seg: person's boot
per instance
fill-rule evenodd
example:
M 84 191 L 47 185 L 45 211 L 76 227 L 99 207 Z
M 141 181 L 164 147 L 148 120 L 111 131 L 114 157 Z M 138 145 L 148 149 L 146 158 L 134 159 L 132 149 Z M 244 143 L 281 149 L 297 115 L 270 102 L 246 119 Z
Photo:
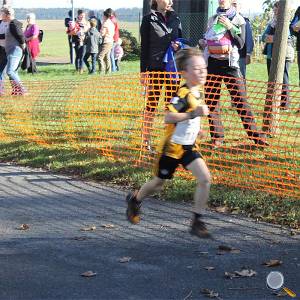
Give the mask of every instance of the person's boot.
M 211 234 L 209 233 L 207 228 L 205 224 L 201 219 L 202 218 L 198 217 L 195 216 L 192 222 L 190 232 L 193 235 L 195 235 L 200 238 L 211 238 Z
M 132 223 L 133 224 L 137 224 L 139 223 L 141 219 L 140 214 L 141 216 L 141 202 L 137 201 L 136 198 L 136 193 L 131 192 L 126 196 L 127 208 L 126 213 L 128 221 Z

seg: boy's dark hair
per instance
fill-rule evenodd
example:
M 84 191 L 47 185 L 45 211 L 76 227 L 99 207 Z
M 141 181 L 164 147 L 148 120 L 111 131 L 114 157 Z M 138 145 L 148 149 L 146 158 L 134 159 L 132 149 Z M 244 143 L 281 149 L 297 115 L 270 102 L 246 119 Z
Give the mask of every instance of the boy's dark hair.
M 274 7 L 278 8 L 279 6 L 279 1 L 277 1 L 274 3 Z
M 103 13 L 104 16 L 108 18 L 111 18 L 114 12 L 111 8 L 107 8 L 109 9 L 106 9 Z
M 179 72 L 186 70 L 186 68 L 189 59 L 195 56 L 199 56 L 203 57 L 203 53 L 200 49 L 193 47 L 189 48 L 187 48 L 179 50 L 176 54 L 176 62 L 177 68 Z
M 155 0 L 151 0 L 151 9 L 156 10 L 157 10 L 157 1 Z
M 70 10 L 68 11 L 68 15 L 71 19 L 73 14 L 72 10 Z
M 97 27 L 98 23 L 97 19 L 93 18 L 91 19 L 89 20 L 91 21 L 89 21 L 92 28 L 93 28 Z
M 78 16 L 82 14 L 83 12 L 84 14 L 84 10 L 80 9 L 77 11 L 77 14 Z

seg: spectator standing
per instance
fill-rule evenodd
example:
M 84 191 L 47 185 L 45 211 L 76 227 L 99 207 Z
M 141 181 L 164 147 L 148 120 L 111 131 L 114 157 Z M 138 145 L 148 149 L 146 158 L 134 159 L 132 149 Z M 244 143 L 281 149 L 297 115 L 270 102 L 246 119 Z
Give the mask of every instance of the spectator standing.
M 118 20 L 117 20 L 115 11 L 112 11 L 112 15 L 111 20 L 114 24 L 115 28 L 115 32 L 113 37 L 114 43 L 113 41 L 113 46 L 110 57 L 111 61 L 111 68 L 112 72 L 118 71 L 117 70 L 115 63 L 115 59 L 114 54 L 115 53 L 114 49 L 117 43 L 120 36 L 119 29 L 119 25 Z
M 244 86 L 244 81 L 239 68 L 239 49 L 243 48 L 245 41 L 245 21 L 243 17 L 236 12 L 235 8 L 231 6 L 231 0 L 219 0 L 219 6 L 216 14 L 209 19 L 207 32 L 205 34 L 205 39 L 200 41 L 201 46 L 205 49 L 205 54 L 208 65 L 208 77 L 206 87 L 206 100 L 210 110 L 209 118 L 210 128 L 210 132 L 212 139 L 212 144 L 213 148 L 219 148 L 224 142 L 224 128 L 220 116 L 220 97 L 222 80 L 224 82 L 230 94 L 232 104 L 235 108 L 241 119 L 249 138 L 261 147 L 268 145 L 263 136 L 258 132 L 254 117 L 251 111 L 250 105 L 247 102 L 246 90 Z
M 86 47 L 84 44 L 85 36 L 90 27 L 90 26 L 87 20 L 86 21 L 86 16 L 84 11 L 80 9 L 79 11 L 78 9 L 78 14 L 75 22 L 70 22 L 68 32 L 68 34 L 72 35 L 74 43 L 75 43 L 75 55 L 76 53 L 75 61 L 75 65 L 76 71 L 80 74 L 84 73 L 83 72 L 84 59 Z
M 296 36 L 297 40 L 296 48 L 297 52 L 298 67 L 299 83 L 299 87 L 300 85 L 300 6 L 299 6 L 296 11 L 291 23 L 290 28 L 291 33 Z
M 2 19 L 4 22 L 8 22 L 8 26 L 7 30 L 5 34 L 5 49 L 7 57 L 7 69 L 6 71 L 11 83 L 12 87 L 12 95 L 25 95 L 25 89 L 22 84 L 20 78 L 18 74 L 18 70 L 23 54 L 23 52 L 26 46 L 25 37 L 22 28 L 22 23 L 15 19 L 15 14 L 14 10 L 10 7 L 3 7 L 1 10 L 2 15 Z
M 102 43 L 102 39 L 101 35 L 97 29 L 98 22 L 97 19 L 91 19 L 90 22 L 90 28 L 86 35 L 84 43 L 86 46 L 86 53 L 84 59 L 84 61 L 88 69 L 90 75 L 91 74 L 95 74 L 96 72 L 96 68 L 97 56 L 99 52 L 99 48 L 101 43 Z M 92 63 L 91 67 L 88 61 L 88 60 L 91 56 Z
M 239 50 L 239 56 L 240 56 L 239 60 L 239 64 L 240 70 L 244 78 L 246 78 L 246 66 L 251 63 L 251 56 L 254 48 L 254 44 L 252 31 L 252 27 L 249 19 L 243 16 L 245 20 L 245 42 L 243 48 Z M 239 13 L 240 15 L 241 9 L 241 0 L 232 0 L 232 6 L 234 6 L 238 14 Z
M 154 114 L 158 105 L 160 97 L 163 87 L 165 87 L 165 103 L 168 103 L 175 94 L 178 88 L 178 86 L 174 84 L 163 74 L 159 74 L 158 72 L 166 72 L 165 65 L 163 61 L 165 55 L 171 44 L 175 52 L 179 49 L 179 45 L 174 42 L 177 38 L 182 38 L 182 28 L 180 19 L 172 7 L 173 2 L 169 0 L 152 0 L 151 5 L 151 12 L 143 17 L 140 30 L 141 36 L 141 59 L 140 63 L 141 83 L 147 88 L 146 91 L 147 102 L 144 114 L 143 130 L 143 144 L 148 150 L 152 150 L 150 139 L 150 131 L 151 131 L 154 118 Z M 148 76 L 146 72 L 155 72 Z
M 287 43 L 287 50 L 285 62 L 283 81 L 280 108 L 281 110 L 285 110 L 289 109 L 290 104 L 289 89 L 289 70 L 292 62 L 294 58 L 294 51 L 292 37 L 293 36 L 289 35 Z M 271 66 L 272 58 L 273 42 L 276 28 L 277 24 L 277 18 L 279 11 L 279 1 L 276 1 L 273 7 L 273 18 L 268 24 L 262 36 L 262 40 L 266 43 L 264 49 L 263 54 L 265 54 L 267 58 L 267 70 L 269 76 Z
M 68 34 L 67 37 L 67 39 L 69 47 L 70 63 L 72 64 L 74 62 L 73 59 L 73 40 L 72 35 Z M 73 15 L 72 10 L 69 10 L 68 15 L 69 16 L 65 18 L 64 22 L 67 29 L 67 34 L 68 32 L 70 23 L 72 20 Z
M 120 71 L 120 63 L 122 58 L 124 54 L 124 51 L 121 45 L 122 45 L 122 40 L 123 39 L 119 38 L 114 48 L 114 54 L 116 69 L 116 71 Z
M 27 15 L 27 22 L 28 24 L 24 32 L 25 37 L 27 46 L 31 57 L 31 64 L 29 68 L 28 69 L 28 73 L 35 73 L 37 72 L 36 63 L 36 59 L 40 52 L 40 44 L 38 36 L 39 36 L 39 29 L 37 25 L 36 24 L 36 17 L 34 13 L 31 13 Z
M 8 22 L 2 20 L 2 13 L 0 16 L 0 96 L 4 95 L 4 71 L 7 63 L 7 59 L 5 49 L 5 34 L 7 30 L 8 26 Z
M 100 68 L 100 73 L 104 71 L 107 74 L 111 72 L 111 67 L 110 54 L 112 50 L 113 46 L 113 39 L 115 31 L 115 26 L 113 22 L 111 20 L 112 14 L 112 10 L 113 9 L 109 8 L 104 11 L 103 16 L 103 20 L 102 27 L 100 32 L 102 36 L 103 40 L 102 46 L 98 56 Z
M 102 24 L 101 25 L 101 21 L 98 17 L 95 11 L 94 10 L 90 10 L 88 14 L 88 20 L 89 22 L 93 19 L 97 20 L 97 24 L 96 29 L 100 32 Z

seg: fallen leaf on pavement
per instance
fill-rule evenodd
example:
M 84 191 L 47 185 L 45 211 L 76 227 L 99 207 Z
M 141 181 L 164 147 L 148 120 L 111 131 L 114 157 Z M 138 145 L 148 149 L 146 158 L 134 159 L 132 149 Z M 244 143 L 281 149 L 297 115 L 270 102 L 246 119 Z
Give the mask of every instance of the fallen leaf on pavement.
M 265 266 L 270 267 L 278 266 L 282 264 L 282 261 L 273 259 L 272 259 L 268 261 L 263 263 L 263 265 L 267 265 Z
M 206 297 L 213 298 L 222 299 L 219 297 L 219 293 L 215 292 L 214 291 L 209 289 L 203 288 L 202 290 L 201 288 L 201 293 L 205 295 Z
M 235 274 L 239 275 L 241 277 L 252 277 L 256 275 L 257 273 L 257 272 L 251 269 L 244 269 L 240 271 L 235 271 Z
M 237 274 L 229 272 L 225 272 L 225 277 L 229 279 L 235 278 L 240 276 L 237 275 Z
M 16 229 L 21 230 L 28 230 L 30 228 L 28 224 L 22 224 Z
M 228 207 L 224 206 L 219 206 L 221 207 L 216 207 L 215 210 L 216 212 L 223 213 L 228 213 L 230 211 Z
M 82 231 L 92 231 L 96 230 L 96 226 L 92 226 L 90 227 L 86 227 L 79 229 Z
M 215 269 L 215 267 L 214 267 L 207 266 L 203 268 L 207 270 L 210 271 Z
M 89 238 L 87 237 L 74 237 L 73 240 L 84 241 L 82 240 L 86 240 Z
M 106 229 L 110 229 L 115 228 L 115 225 L 111 224 L 103 224 L 100 226 Z
M 83 273 L 82 272 L 81 276 L 86 277 L 93 277 L 97 275 L 98 274 L 92 271 L 87 271 Z
M 222 252 L 237 253 L 235 254 L 240 253 L 241 250 L 236 248 L 234 248 L 230 246 L 223 245 L 219 245 L 218 248 L 219 252 L 216 254 L 220 255 L 225 254 Z
M 123 257 L 119 259 L 119 262 L 122 263 L 126 263 L 130 261 L 131 259 L 131 257 Z

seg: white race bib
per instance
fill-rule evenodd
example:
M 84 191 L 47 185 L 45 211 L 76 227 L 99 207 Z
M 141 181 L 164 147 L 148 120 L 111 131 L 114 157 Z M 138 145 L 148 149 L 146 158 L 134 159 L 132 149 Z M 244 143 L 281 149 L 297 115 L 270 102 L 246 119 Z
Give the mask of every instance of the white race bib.
M 171 142 L 182 145 L 192 145 L 196 142 L 197 136 L 200 130 L 200 117 L 196 117 L 196 118 L 183 121 L 176 124 L 175 130 L 171 138 Z

